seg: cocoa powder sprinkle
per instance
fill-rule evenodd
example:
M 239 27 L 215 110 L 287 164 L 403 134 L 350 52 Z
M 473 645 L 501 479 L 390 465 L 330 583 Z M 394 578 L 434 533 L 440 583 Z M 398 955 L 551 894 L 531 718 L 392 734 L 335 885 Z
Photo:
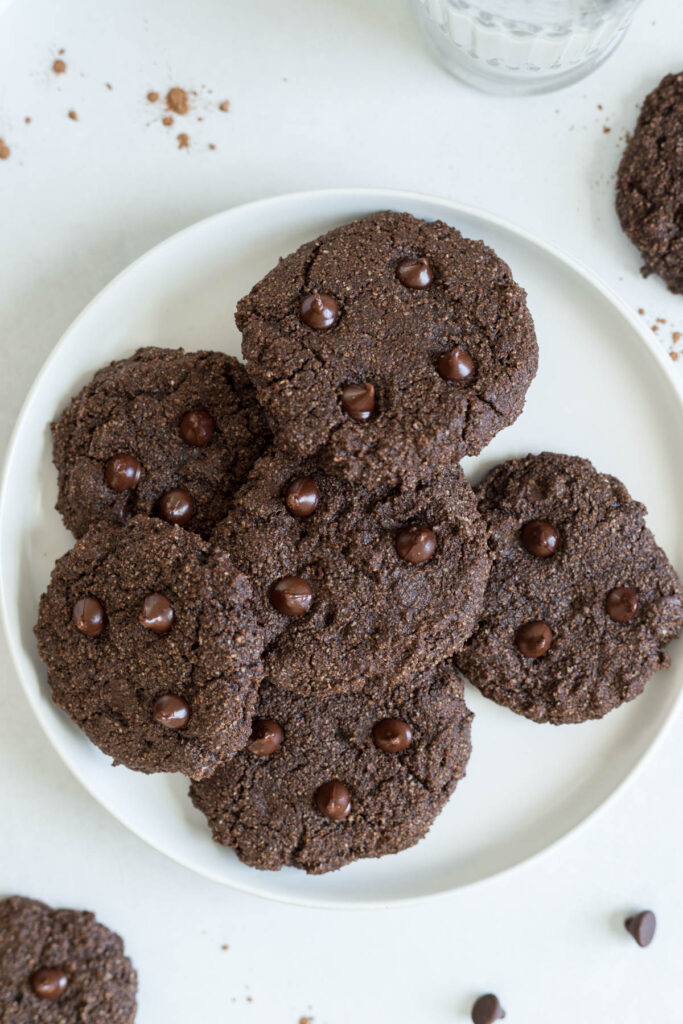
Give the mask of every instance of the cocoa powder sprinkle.
M 0 138 L 0 160 L 5 160 L 9 158 L 11 151 L 9 147 L 5 143 L 4 139 Z
M 675 330 L 672 334 L 672 339 L 674 343 L 676 343 L 680 340 L 681 336 L 681 332 Z
M 57 59 L 53 62 L 52 69 L 55 74 L 61 74 L 65 73 L 67 69 L 67 65 L 62 59 Z
M 76 121 L 78 120 L 78 116 L 76 111 L 71 109 L 68 113 L 68 117 L 72 120 Z
M 228 112 L 230 108 L 230 104 L 228 100 L 221 102 L 220 106 L 219 104 L 219 109 L 224 112 Z
M 155 91 L 150 91 L 147 95 L 147 100 L 151 103 L 156 103 L 159 98 L 159 93 Z
M 166 126 L 170 126 L 174 124 L 174 119 L 171 115 L 167 115 L 162 118 L 162 124 Z
M 189 148 L 190 143 L 189 136 L 185 133 L 180 133 L 177 137 L 179 149 Z
M 183 115 L 187 113 L 189 109 L 189 101 L 187 92 L 183 88 L 177 87 L 173 87 L 167 92 L 166 101 L 167 108 L 177 114 Z

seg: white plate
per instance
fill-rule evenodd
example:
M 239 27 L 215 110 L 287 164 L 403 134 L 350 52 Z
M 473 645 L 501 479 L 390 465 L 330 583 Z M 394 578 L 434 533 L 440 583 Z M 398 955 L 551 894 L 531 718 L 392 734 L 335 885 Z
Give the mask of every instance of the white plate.
M 145 776 L 115 767 L 51 703 L 32 634 L 38 599 L 55 559 L 72 543 L 53 507 L 57 496 L 48 424 L 99 366 L 147 344 L 215 348 L 239 355 L 239 336 L 232 319 L 236 301 L 280 256 L 332 226 L 382 208 L 405 209 L 422 218 L 442 218 L 473 238 L 482 238 L 510 262 L 516 279 L 527 289 L 540 343 L 540 368 L 520 420 L 497 437 L 480 458 L 465 460 L 469 477 L 476 478 L 501 459 L 547 449 L 590 457 L 598 469 L 616 474 L 650 509 L 649 524 L 680 570 L 683 561 L 678 519 L 683 503 L 679 450 L 683 427 L 683 398 L 660 350 L 620 301 L 577 264 L 503 221 L 455 203 L 402 192 L 349 189 L 281 196 L 229 210 L 183 231 L 143 256 L 103 291 L 64 335 L 41 371 L 21 413 L 7 461 L 0 513 L 3 608 L 12 651 L 27 696 L 54 746 L 82 783 L 113 815 L 150 844 L 195 871 L 236 888 L 279 900 L 322 906 L 379 906 L 423 898 L 481 881 L 522 862 L 568 833 L 606 801 L 639 763 L 670 716 L 681 689 L 683 663 L 655 677 L 642 697 L 598 722 L 560 728 L 532 724 L 468 690 L 468 702 L 474 711 L 473 753 L 466 778 L 426 839 L 413 849 L 378 861 L 363 861 L 326 876 L 309 877 L 290 868 L 277 873 L 258 872 L 241 865 L 232 852 L 213 844 L 203 819 L 186 798 L 186 783 L 181 777 Z

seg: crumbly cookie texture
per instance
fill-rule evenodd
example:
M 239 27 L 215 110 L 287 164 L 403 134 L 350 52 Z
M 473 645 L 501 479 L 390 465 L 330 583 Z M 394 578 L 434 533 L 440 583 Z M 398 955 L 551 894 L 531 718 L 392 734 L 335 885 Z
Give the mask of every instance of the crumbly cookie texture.
M 256 868 L 275 870 L 289 864 L 313 874 L 331 871 L 361 857 L 378 857 L 405 849 L 421 839 L 464 774 L 470 751 L 470 725 L 472 716 L 464 703 L 462 682 L 450 665 L 443 665 L 387 692 L 368 691 L 311 701 L 265 683 L 262 687 L 251 745 L 220 767 L 212 778 L 192 785 L 191 799 L 207 817 L 216 841 L 233 847 L 242 861 Z
M 618 170 L 616 207 L 624 231 L 639 250 L 645 262 L 641 272 L 646 276 L 653 272 L 658 274 L 673 293 L 683 293 L 683 72 L 667 75 L 645 99 L 635 130 L 626 147 Z
M 113 761 L 142 772 L 179 771 L 195 779 L 206 775 L 247 741 L 262 671 L 263 634 L 257 623 L 252 589 L 247 578 L 236 570 L 224 552 L 215 552 L 197 535 L 158 520 L 139 516 L 122 528 L 101 524 L 93 527 L 55 566 L 47 592 L 42 596 L 36 630 L 41 658 L 46 664 L 53 699 Z
M 460 649 L 476 625 L 490 568 L 485 529 L 472 489 L 458 466 L 434 474 L 425 473 L 418 483 L 372 489 L 370 480 L 351 482 L 324 472 L 314 460 L 298 461 L 272 450 L 261 458 L 212 539 L 252 581 L 259 620 L 266 632 L 265 675 L 275 685 L 309 695 L 357 690 L 369 684 L 389 688 L 433 666 Z
M 0 901 L 0 1018 L 4 1024 L 133 1024 L 136 1012 L 137 974 L 124 950 L 122 939 L 96 920 L 92 913 L 66 909 L 53 909 L 38 901 L 15 896 Z
M 650 676 L 670 663 L 663 649 L 683 628 L 682 588 L 676 573 L 644 523 L 645 507 L 632 499 L 624 485 L 615 478 L 599 472 L 585 459 L 546 452 L 499 464 L 476 489 L 480 511 L 488 524 L 494 560 L 479 626 L 455 660 L 460 669 L 486 696 L 535 721 L 559 724 L 596 719 L 640 694 Z
M 98 519 L 121 525 L 137 514 L 161 515 L 205 536 L 226 513 L 231 497 L 270 440 L 265 418 L 242 364 L 219 352 L 193 352 L 149 347 L 99 370 L 52 425 L 54 461 L 59 474 L 57 507 L 67 527 L 79 538 Z M 176 491 L 174 501 L 163 497 Z
M 287 256 L 238 303 L 236 321 L 242 333 L 245 364 L 279 443 L 298 458 L 316 455 L 327 470 L 353 479 L 382 481 L 408 476 L 426 463 L 448 465 L 479 452 L 497 432 L 517 419 L 537 367 L 537 343 L 524 291 L 514 282 L 509 267 L 481 241 L 471 241 L 443 222 L 425 222 L 404 213 L 387 211 L 338 227 Z

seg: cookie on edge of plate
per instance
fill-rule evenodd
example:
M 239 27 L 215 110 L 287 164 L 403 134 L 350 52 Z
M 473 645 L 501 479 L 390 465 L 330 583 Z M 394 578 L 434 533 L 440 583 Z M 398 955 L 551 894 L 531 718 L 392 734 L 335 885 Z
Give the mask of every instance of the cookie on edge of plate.
M 633 134 L 628 142 L 618 169 L 616 207 L 622 228 L 631 241 L 639 250 L 645 262 L 641 272 L 646 276 L 653 272 L 659 275 L 672 293 L 683 293 L 683 72 L 667 75 L 645 99 Z
M 597 472 L 587 459 L 545 452 L 501 464 L 475 489 L 482 515 L 488 524 L 494 560 L 479 626 L 455 660 L 458 667 L 485 696 L 537 722 L 575 723 L 598 718 L 641 693 L 650 675 L 670 664 L 664 648 L 683 628 L 683 592 L 678 577 L 644 522 L 646 507 L 632 499 L 624 485 L 613 476 Z
M 393 480 L 410 475 L 424 464 L 450 465 L 480 451 L 503 427 L 513 423 L 523 408 L 526 392 L 536 373 L 538 353 L 532 318 L 527 308 L 525 292 L 514 282 L 509 266 L 482 242 L 467 239 L 446 223 L 421 221 L 406 213 L 384 211 L 336 228 L 285 257 L 238 303 L 236 322 L 242 333 L 245 364 L 278 442 L 299 459 L 316 455 L 327 470 L 354 479 Z
M 247 742 L 262 672 L 263 633 L 257 624 L 252 588 L 246 577 L 237 571 L 224 552 L 214 551 L 197 535 L 157 519 L 138 516 L 122 528 L 98 523 L 55 565 L 47 591 L 41 598 L 36 632 L 40 656 L 46 664 L 53 699 L 103 752 L 128 768 L 144 772 L 177 771 L 200 779 Z
M 0 900 L 0 1019 L 7 1024 L 133 1024 L 136 1014 L 137 974 L 129 958 L 125 955 L 123 941 L 119 936 L 97 921 L 92 913 L 67 909 L 53 909 L 38 900 L 14 896 Z
M 52 425 L 54 463 L 58 471 L 58 510 L 75 537 L 81 537 L 94 522 L 102 520 L 121 525 L 137 514 L 156 515 L 206 536 L 226 512 L 232 495 L 270 440 L 267 424 L 243 365 L 224 353 L 148 347 L 100 369 Z
M 265 675 L 275 685 L 309 695 L 358 690 L 374 682 L 378 686 L 393 685 L 435 665 L 460 649 L 477 624 L 490 567 L 485 525 L 478 511 L 474 494 L 460 467 L 424 474 L 419 481 L 375 489 L 322 472 L 313 460 L 298 462 L 273 449 L 262 456 L 235 499 L 231 511 L 213 534 L 213 543 L 227 551 L 237 567 L 252 581 L 259 620 L 266 632 Z
M 370 690 L 313 701 L 263 683 L 251 741 L 248 747 L 218 769 L 212 778 L 191 785 L 192 803 L 206 815 L 216 841 L 233 848 L 241 860 L 254 867 L 275 871 L 288 864 L 314 874 L 335 870 L 353 860 L 399 852 L 422 839 L 465 772 L 470 753 L 470 725 L 473 716 L 464 703 L 462 681 L 451 666 L 446 663 L 385 693 Z

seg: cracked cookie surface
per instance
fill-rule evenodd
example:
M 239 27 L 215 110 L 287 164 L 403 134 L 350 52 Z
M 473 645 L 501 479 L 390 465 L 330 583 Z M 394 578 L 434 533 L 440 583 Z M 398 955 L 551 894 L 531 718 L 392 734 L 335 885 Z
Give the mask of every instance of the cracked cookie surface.
M 442 665 L 386 693 L 371 690 L 312 701 L 263 683 L 252 744 L 218 769 L 213 778 L 191 785 L 192 801 L 206 816 L 216 841 L 234 848 L 240 859 L 256 868 L 275 870 L 290 864 L 311 873 L 329 872 L 361 857 L 377 857 L 411 847 L 424 836 L 464 773 L 469 758 L 471 717 L 463 698 L 463 684 L 450 665 Z M 264 746 L 263 732 L 271 741 Z
M 248 579 L 236 570 L 224 552 L 213 551 L 199 536 L 156 519 L 138 516 L 122 528 L 98 523 L 55 566 L 48 589 L 41 599 L 36 631 L 40 656 L 46 664 L 53 699 L 103 752 L 130 768 L 144 772 L 179 771 L 193 778 L 203 777 L 246 742 L 262 672 L 263 635 L 256 622 L 253 593 Z
M 455 660 L 459 668 L 486 696 L 535 721 L 559 724 L 600 718 L 619 705 L 638 696 L 652 674 L 670 663 L 663 647 L 677 636 L 683 625 L 682 589 L 677 575 L 644 522 L 646 510 L 615 477 L 597 472 L 587 460 L 551 452 L 502 463 L 476 489 L 480 511 L 489 525 L 493 562 L 479 626 Z
M 332 230 L 286 257 L 239 302 L 235 321 L 242 332 L 245 363 L 279 443 L 301 458 L 317 454 L 326 470 L 352 478 L 392 479 L 408 476 L 424 463 L 449 465 L 480 451 L 497 432 L 517 419 L 537 367 L 537 345 L 524 291 L 513 281 L 509 267 L 483 242 L 470 240 L 445 223 L 420 221 L 406 213 L 382 212 Z

